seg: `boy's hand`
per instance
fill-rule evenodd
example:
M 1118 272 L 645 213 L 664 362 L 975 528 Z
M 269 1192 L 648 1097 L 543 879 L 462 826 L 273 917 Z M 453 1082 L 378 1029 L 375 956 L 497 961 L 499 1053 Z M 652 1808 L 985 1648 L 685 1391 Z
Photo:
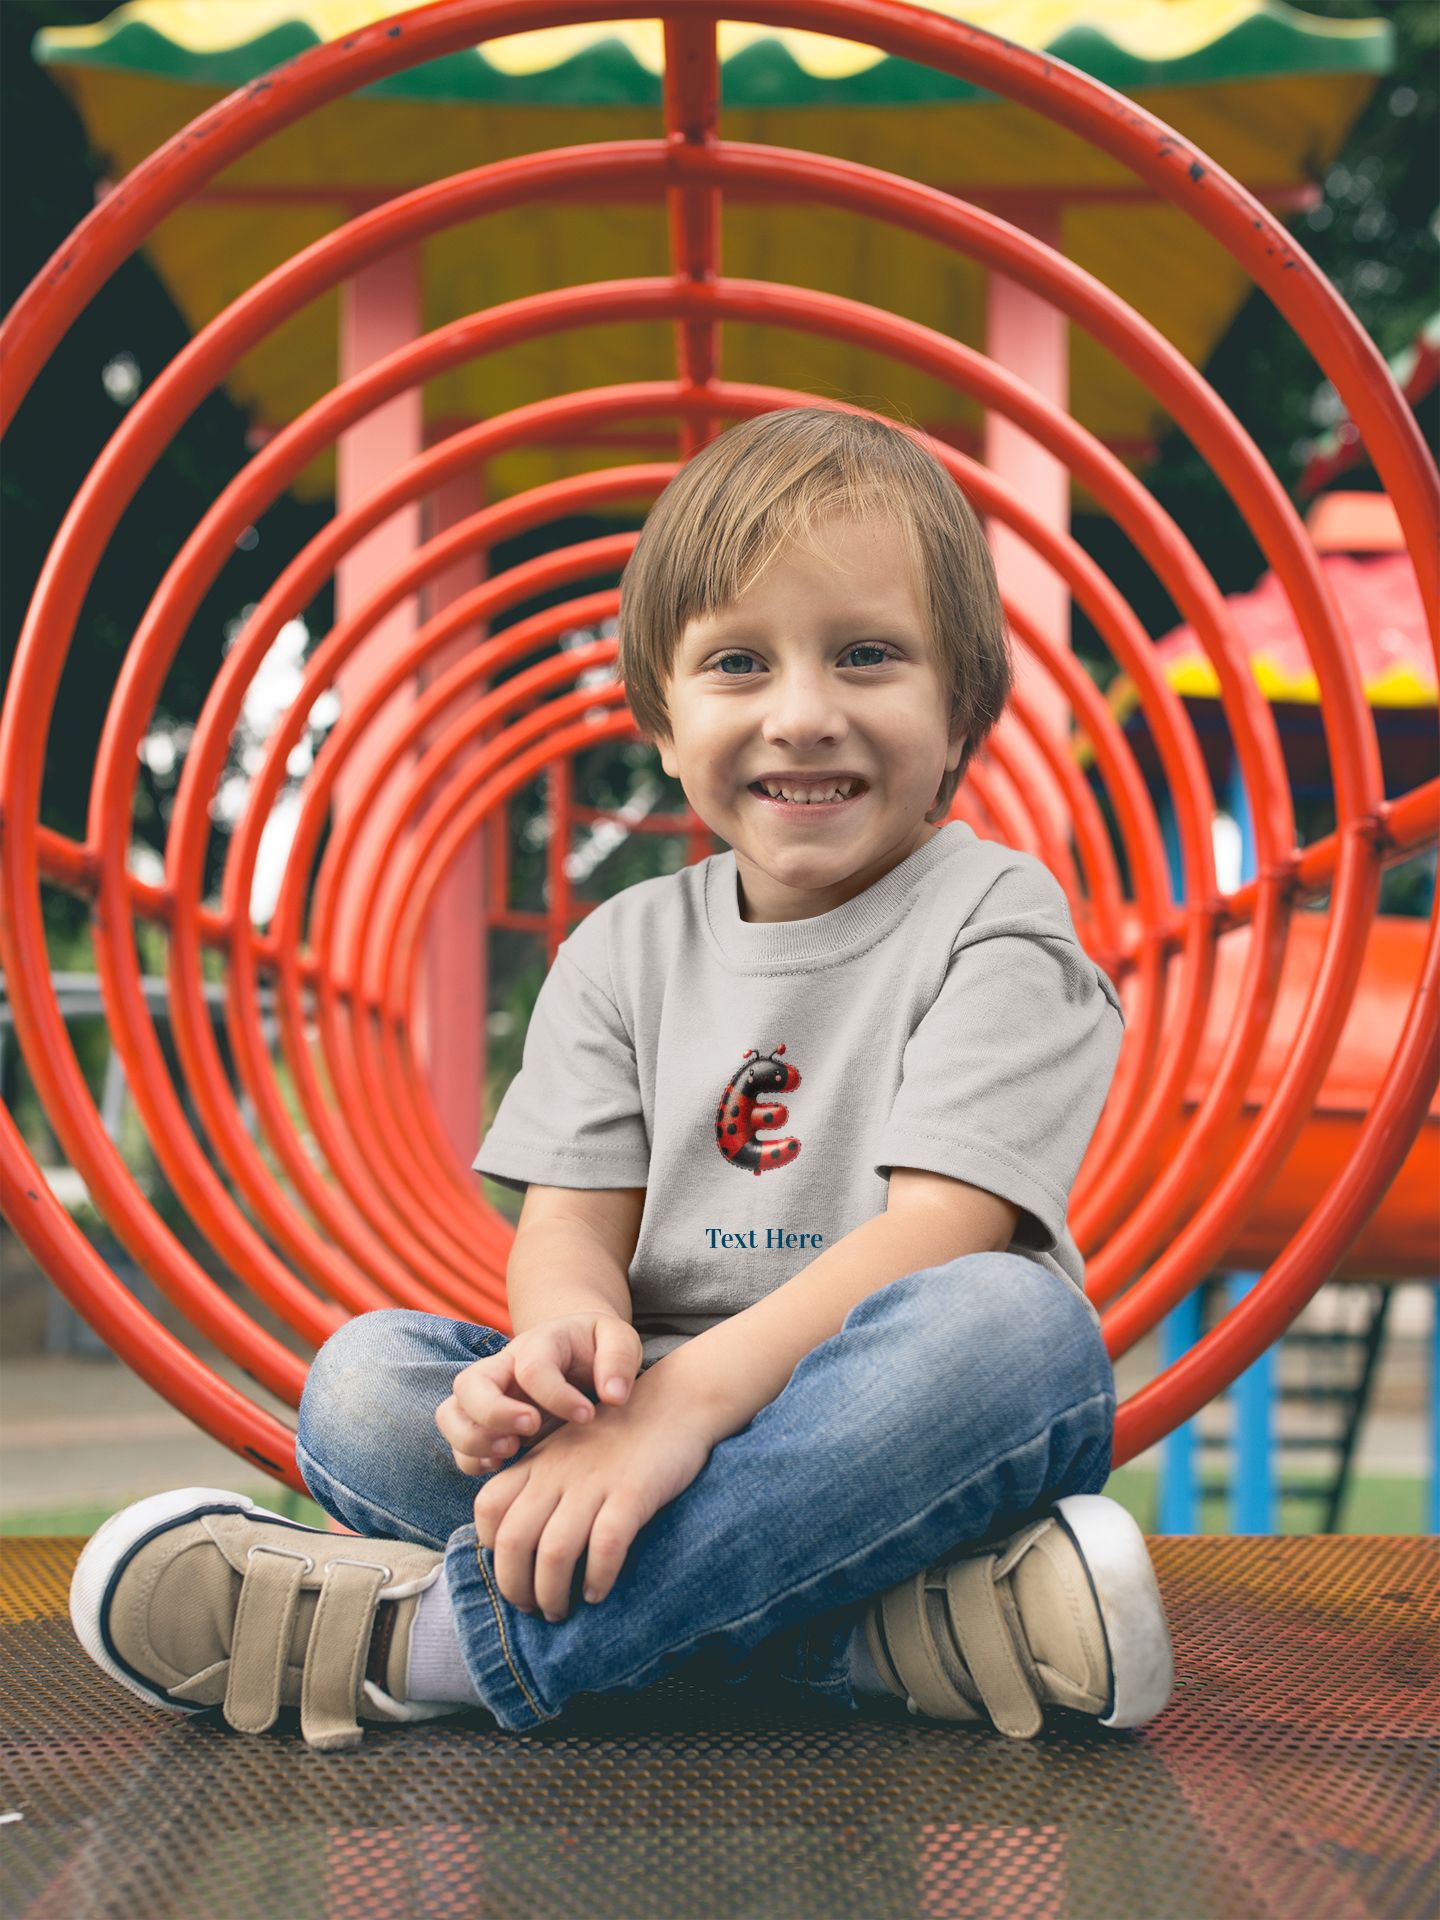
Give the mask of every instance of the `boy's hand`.
M 493 1550 L 500 1591 L 516 1606 L 557 1621 L 568 1615 L 575 1568 L 585 1556 L 584 1596 L 592 1604 L 607 1597 L 640 1528 L 695 1480 L 715 1447 L 779 1395 L 802 1357 L 836 1333 L 853 1305 L 892 1280 L 973 1252 L 1007 1248 L 1014 1236 L 1019 1209 L 987 1191 L 926 1170 L 892 1168 L 886 1213 L 863 1223 L 761 1301 L 695 1337 L 637 1379 L 641 1342 L 623 1315 L 630 1302 L 624 1276 L 638 1234 L 644 1191 L 586 1192 L 530 1188 L 511 1264 L 512 1310 L 566 1297 L 574 1312 L 537 1321 L 502 1354 L 466 1369 L 436 1418 L 464 1472 L 487 1472 L 515 1454 L 523 1440 L 539 1439 L 523 1459 L 488 1481 L 475 1498 L 475 1522 L 481 1542 Z M 609 1299 L 576 1301 L 575 1286 L 597 1289 L 608 1271 Z M 521 1251 L 537 1265 L 517 1303 Z M 582 1380 L 597 1384 L 598 1408 L 575 1389 Z M 608 1360 L 623 1349 L 629 1360 L 623 1373 Z
M 637 1533 L 657 1512 L 685 1490 L 705 1465 L 716 1437 L 703 1412 L 677 1406 L 672 1394 L 645 1391 L 657 1377 L 650 1373 L 628 1405 L 595 1409 L 593 1426 L 555 1431 L 506 1472 L 493 1477 L 475 1498 L 475 1523 L 480 1542 L 492 1549 L 500 1593 L 524 1612 L 539 1610 L 554 1623 L 569 1613 L 576 1568 L 584 1556 L 584 1599 L 594 1605 L 608 1596 Z
M 452 1396 L 436 1410 L 436 1423 L 453 1452 L 459 1470 L 472 1476 L 493 1473 L 525 1444 L 565 1423 L 584 1428 L 594 1421 L 597 1409 L 586 1393 L 591 1390 L 603 1406 L 620 1407 L 628 1400 L 641 1364 L 641 1340 L 633 1327 L 615 1314 L 588 1311 L 545 1321 L 516 1336 L 501 1353 L 473 1364 L 456 1376 Z

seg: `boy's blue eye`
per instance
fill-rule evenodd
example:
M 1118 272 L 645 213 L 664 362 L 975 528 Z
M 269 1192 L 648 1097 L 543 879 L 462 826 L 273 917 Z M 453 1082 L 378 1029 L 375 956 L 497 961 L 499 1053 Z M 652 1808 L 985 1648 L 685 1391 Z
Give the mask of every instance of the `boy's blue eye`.
M 733 653 L 722 657 L 716 664 L 720 672 L 732 675 L 743 675 L 752 672 L 755 667 L 755 662 L 750 656 L 739 653 Z
M 850 649 L 846 656 L 846 664 L 852 667 L 866 667 L 883 664 L 888 657 L 882 646 L 866 644 Z

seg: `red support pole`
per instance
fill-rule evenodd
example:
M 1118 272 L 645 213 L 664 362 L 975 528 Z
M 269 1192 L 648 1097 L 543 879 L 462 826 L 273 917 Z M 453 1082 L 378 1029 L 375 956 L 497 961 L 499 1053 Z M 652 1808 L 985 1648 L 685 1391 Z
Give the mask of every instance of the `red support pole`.
M 549 832 L 547 845 L 545 910 L 547 918 L 546 964 L 553 964 L 558 949 L 569 933 L 572 915 L 568 865 L 573 834 L 573 774 L 569 760 L 557 760 L 549 766 L 546 776 L 546 796 Z
M 992 268 L 987 281 L 986 354 L 1062 411 L 1069 410 L 1069 325 L 1063 311 L 1027 286 Z M 1071 475 L 1062 463 L 1002 413 L 991 410 L 985 421 L 985 463 L 1030 503 L 1044 523 L 1059 532 L 1069 531 Z M 1063 581 L 1006 527 L 989 529 L 1003 591 L 1039 631 L 1060 644 L 1069 644 L 1069 597 Z M 1060 207 L 1034 207 L 1013 223 L 1056 253 L 1062 253 Z M 1063 732 L 1069 723 L 1064 704 L 1053 685 L 1029 694 Z
M 430 926 L 424 968 L 422 1057 L 426 1060 L 430 1090 L 450 1150 L 467 1169 L 480 1143 L 481 1093 L 485 1071 L 485 1023 L 488 999 L 488 925 L 485 908 L 483 835 L 477 834 L 450 872 L 437 900 Z M 433 496 L 433 530 L 439 535 L 480 510 L 482 486 L 477 468 L 445 481 Z M 484 578 L 487 556 L 479 549 L 457 560 L 434 578 L 426 594 L 426 614 L 437 613 L 479 585 Z M 417 685 L 423 691 L 484 638 L 484 626 L 471 626 L 460 633 L 421 670 Z
M 410 246 L 361 270 L 340 286 L 338 376 L 342 384 L 418 337 L 422 333 L 419 254 Z M 414 388 L 397 394 L 340 434 L 336 442 L 336 512 L 345 513 L 421 451 L 423 426 L 420 390 Z M 420 506 L 414 502 L 401 506 L 337 565 L 335 577 L 336 618 L 341 619 L 420 544 Z M 343 697 L 358 698 L 385 660 L 415 629 L 418 608 L 412 599 L 395 608 L 372 637 L 370 648 L 351 662 L 340 690 Z
M 992 269 L 987 277 L 986 354 L 1062 411 L 1069 409 L 1069 325 L 1064 312 L 1029 287 Z M 1022 497 L 1045 524 L 1061 534 L 1069 531 L 1071 478 L 1065 465 L 999 411 L 985 414 L 985 462 Z M 1063 579 L 1010 528 L 994 522 L 987 528 L 1003 593 L 1036 629 L 1059 645 L 1070 645 L 1070 599 Z M 1047 813 L 1051 834 L 1068 833 L 1069 813 L 1063 791 L 1045 760 L 1022 731 L 1001 723 L 1033 801 Z M 1022 649 L 1016 658 L 1017 680 L 1036 714 L 1064 741 L 1070 732 L 1070 711 L 1056 683 Z M 1054 252 L 1062 253 L 1061 208 L 1054 202 L 1031 205 L 1014 216 L 1015 224 Z
M 665 117 L 669 147 L 704 151 L 715 145 L 720 103 L 720 71 L 714 18 L 686 16 L 665 19 Z M 716 187 L 692 186 L 672 189 L 667 194 L 672 265 L 677 284 L 713 287 L 720 273 L 722 194 Z M 677 374 L 684 385 L 707 387 L 720 374 L 720 329 L 718 323 L 698 318 L 682 320 L 676 327 Z M 688 458 L 719 432 L 719 419 L 686 416 L 680 422 L 681 457 Z

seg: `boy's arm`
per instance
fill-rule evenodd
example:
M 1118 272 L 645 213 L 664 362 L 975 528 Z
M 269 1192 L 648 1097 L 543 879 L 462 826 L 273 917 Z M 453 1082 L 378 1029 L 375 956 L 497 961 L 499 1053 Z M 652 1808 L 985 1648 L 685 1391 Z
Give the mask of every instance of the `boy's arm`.
M 905 1274 L 971 1253 L 1005 1248 L 1013 1235 L 1019 1209 L 987 1192 L 934 1173 L 895 1168 L 891 1177 L 887 1211 L 856 1229 L 773 1293 L 656 1363 L 624 1401 L 595 1408 L 594 1424 L 557 1431 L 504 1474 L 494 1476 L 476 1498 L 476 1525 L 481 1541 L 493 1549 L 498 1585 L 513 1604 L 559 1620 L 567 1614 L 575 1565 L 586 1554 L 585 1598 L 594 1604 L 606 1597 L 640 1528 L 694 1479 L 716 1444 L 739 1430 L 782 1391 L 803 1356 L 838 1331 L 852 1305 Z
M 462 1471 L 477 1475 L 494 1470 L 522 1444 L 559 1420 L 588 1424 L 595 1409 L 584 1388 L 593 1388 L 602 1402 L 618 1406 L 627 1398 L 641 1362 L 641 1343 L 633 1327 L 627 1273 L 638 1237 L 645 1190 L 576 1190 L 531 1186 L 528 1190 L 507 1268 L 507 1292 L 515 1338 L 497 1355 L 464 1369 L 435 1418 Z
M 629 1324 L 632 1314 L 627 1272 L 638 1238 L 646 1190 L 581 1190 L 532 1186 L 527 1191 L 507 1270 L 507 1297 L 516 1336 L 544 1321 L 570 1314 L 590 1311 L 610 1314 Z

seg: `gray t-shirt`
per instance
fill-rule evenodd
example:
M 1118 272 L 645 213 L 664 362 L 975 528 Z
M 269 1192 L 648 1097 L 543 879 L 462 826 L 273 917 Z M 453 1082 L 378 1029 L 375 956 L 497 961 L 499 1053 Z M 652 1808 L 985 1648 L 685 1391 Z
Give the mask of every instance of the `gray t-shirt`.
M 1107 1093 L 1123 1028 L 1115 991 L 1078 945 L 1061 888 L 1042 864 L 952 823 L 854 901 L 812 920 L 756 924 L 740 919 L 735 860 L 730 853 L 622 892 L 589 915 L 562 946 L 533 1011 L 522 1062 L 474 1166 L 510 1187 L 646 1188 L 642 1225 L 629 1275 L 635 1320 L 649 1360 L 757 1301 L 885 1207 L 892 1166 L 935 1171 L 993 1192 L 1022 1210 L 1013 1247 L 1081 1288 L 1084 1265 L 1066 1226 L 1067 1196 Z

